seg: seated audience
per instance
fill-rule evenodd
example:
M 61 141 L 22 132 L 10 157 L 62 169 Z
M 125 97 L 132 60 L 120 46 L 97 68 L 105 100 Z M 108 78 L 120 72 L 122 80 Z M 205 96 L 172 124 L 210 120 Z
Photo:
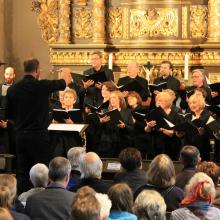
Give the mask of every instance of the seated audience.
M 164 200 L 162 196 L 157 192 L 153 190 L 143 190 L 138 196 L 135 201 L 134 207 L 134 211 L 138 218 L 138 219 L 143 220 L 166 220 L 166 205 Z
M 127 183 L 134 193 L 140 186 L 141 186 L 145 184 L 146 182 L 146 174 L 144 170 L 142 170 L 142 158 L 140 153 L 137 149 L 133 148 L 127 148 L 123 150 L 122 150 L 120 154 L 119 155 L 119 160 L 122 166 L 123 170 L 122 172 L 116 174 L 114 178 L 114 182 L 117 183 L 123 182 Z
M 0 208 L 0 220 L 14 220 L 14 219 L 11 215 L 9 211 L 5 208 Z
M 31 182 L 34 188 L 30 189 L 29 191 L 25 192 L 20 195 L 19 195 L 18 199 L 21 201 L 24 206 L 26 205 L 26 201 L 28 197 L 45 189 L 48 183 L 48 173 L 49 171 L 47 166 L 43 164 L 39 163 L 35 165 L 34 165 L 31 169 L 29 173 L 30 179 Z
M 186 187 L 186 194 L 180 205 L 180 208 L 176 210 L 171 213 L 171 220 L 193 219 L 202 219 L 219 220 L 220 218 L 220 211 L 219 209 L 212 206 L 212 201 L 214 200 L 215 194 L 215 187 L 213 182 L 211 178 L 207 175 L 205 173 L 199 172 L 194 175 L 190 180 L 187 186 Z
M 80 178 L 81 174 L 79 166 L 80 160 L 83 154 L 85 154 L 86 150 L 85 148 L 81 147 L 73 147 L 72 149 L 71 147 L 67 153 L 67 157 L 71 164 L 71 173 L 69 182 L 67 186 L 68 191 L 70 188 L 79 184 L 81 180 Z
M 213 162 L 207 162 L 205 161 L 198 165 L 197 172 L 202 172 L 207 174 L 213 181 L 215 185 L 216 190 L 216 194 L 215 198 L 212 204 L 218 208 L 220 208 L 220 188 L 219 184 L 220 172 L 220 167 L 216 164 Z
M 108 195 L 111 200 L 112 204 L 112 206 L 110 214 L 108 219 L 111 220 L 119 220 L 123 219 L 130 220 L 137 220 L 137 216 L 133 214 L 132 215 L 133 201 L 133 197 L 132 192 L 130 188 L 127 184 L 123 183 L 119 183 L 112 186 L 109 190 Z
M 92 188 L 97 192 L 99 193 L 103 193 L 107 194 L 109 187 L 106 183 L 105 184 L 101 178 L 103 164 L 100 158 L 96 153 L 92 152 L 89 152 L 82 156 L 80 163 L 81 178 L 82 176 L 81 182 L 79 185 L 71 188 L 71 191 L 78 191 L 76 190 L 84 186 L 88 186 Z
M 5 186 L 0 186 L 0 207 L 3 208 L 7 209 L 10 213 L 13 216 L 14 220 L 30 220 L 30 218 L 29 217 L 22 213 L 20 213 L 15 211 L 11 208 L 12 202 L 14 198 L 10 197 L 12 196 L 12 192 L 11 194 L 9 187 Z M 15 186 L 15 191 L 16 189 L 16 184 Z
M 180 203 L 184 196 L 184 194 L 183 190 L 178 187 L 175 186 L 175 177 L 176 179 L 175 171 L 173 163 L 170 158 L 166 155 L 164 154 L 160 154 L 154 158 L 150 164 L 146 174 L 147 178 L 147 183 L 139 188 L 135 193 L 135 198 L 145 189 L 149 189 L 158 191 L 161 194 L 165 201 L 167 207 L 167 211 L 171 211 L 176 209 L 179 207 L 179 203 Z
M 61 157 L 55 157 L 49 164 L 49 177 L 50 183 L 45 190 L 44 190 L 29 197 L 26 204 L 25 211 L 31 218 L 32 220 L 45 219 L 51 220 L 54 219 L 68 219 L 70 216 L 71 205 L 74 197 L 73 193 L 66 190 L 66 187 L 69 181 L 71 169 L 70 161 L 65 158 Z
M 180 159 L 181 165 L 182 163 L 184 167 L 183 169 L 176 177 L 176 186 L 184 190 L 185 187 L 188 182 L 194 174 L 195 174 L 197 165 L 199 164 L 201 160 L 199 151 L 196 147 L 188 145 L 183 147 L 180 153 Z

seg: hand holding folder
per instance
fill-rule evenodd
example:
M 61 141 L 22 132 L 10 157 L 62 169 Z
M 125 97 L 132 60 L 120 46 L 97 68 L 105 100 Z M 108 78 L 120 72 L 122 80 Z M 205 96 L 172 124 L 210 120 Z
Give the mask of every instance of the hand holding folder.
M 71 109 L 67 111 L 68 110 L 58 109 L 53 109 L 52 116 L 53 114 L 53 118 L 56 122 L 57 121 L 61 123 L 65 123 L 68 118 L 69 120 L 69 118 L 75 123 L 82 123 L 83 120 L 82 115 L 82 111 L 79 109 Z
M 89 75 L 85 75 L 85 80 L 88 81 L 86 80 L 90 80 L 94 81 L 95 84 L 99 83 L 103 83 L 103 82 L 107 81 L 107 79 L 104 71 L 100 72 L 99 72 Z
M 167 82 L 163 82 L 159 84 L 149 84 L 149 89 L 152 94 L 156 91 L 157 91 L 161 92 L 162 90 L 167 89 Z
M 102 118 L 107 116 L 110 117 L 110 120 L 107 121 L 109 121 L 115 126 L 116 126 L 122 122 L 123 122 L 123 120 L 120 113 L 117 109 L 113 109 L 113 110 L 108 111 L 104 113 L 99 113 L 99 116 Z

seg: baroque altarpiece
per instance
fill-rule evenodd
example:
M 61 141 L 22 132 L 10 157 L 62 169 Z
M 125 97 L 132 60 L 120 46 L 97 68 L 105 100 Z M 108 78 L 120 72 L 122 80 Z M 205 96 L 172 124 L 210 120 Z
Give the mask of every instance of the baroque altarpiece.
M 174 65 L 173 75 L 183 80 L 185 58 L 187 53 L 189 67 L 193 65 L 203 65 L 212 81 L 220 81 L 220 0 L 110 0 L 34 0 L 32 3 L 32 9 L 37 15 L 37 22 L 41 30 L 43 40 L 49 44 L 49 48 L 50 63 L 55 69 L 64 66 L 70 66 L 76 72 L 80 72 L 90 66 L 90 53 L 95 50 L 99 50 L 104 52 L 104 63 L 108 63 L 109 54 L 113 53 L 113 70 L 116 78 L 126 73 L 126 66 L 130 60 L 135 60 L 144 66 L 148 61 L 155 66 L 151 69 L 155 78 L 159 71 L 159 65 L 162 60 L 170 60 Z M 141 74 L 146 74 L 143 70 Z

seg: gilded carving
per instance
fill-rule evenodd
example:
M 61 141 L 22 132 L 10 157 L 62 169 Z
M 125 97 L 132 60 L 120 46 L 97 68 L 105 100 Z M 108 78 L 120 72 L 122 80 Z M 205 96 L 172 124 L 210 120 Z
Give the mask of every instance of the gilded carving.
M 37 22 L 41 30 L 42 38 L 48 43 L 56 43 L 58 39 L 58 19 L 59 21 L 58 12 L 58 0 L 34 0 L 36 1 L 32 1 L 32 10 L 39 14 L 37 18 Z
M 129 23 L 129 9 L 125 7 L 123 9 L 123 37 L 124 39 L 128 39 L 129 37 L 129 33 L 128 29 Z
M 188 20 L 187 11 L 187 7 L 185 6 L 183 7 L 182 8 L 182 38 L 185 39 L 186 39 L 188 34 L 187 33 L 187 18 Z
M 122 8 L 118 7 L 111 7 L 109 10 L 109 37 L 112 38 L 121 38 L 122 36 Z
M 178 9 L 176 8 L 149 8 L 145 10 L 143 9 L 131 9 L 130 12 L 130 36 L 131 38 L 142 37 L 178 37 Z
M 190 36 L 193 38 L 205 38 L 207 34 L 207 15 L 208 9 L 207 11 L 207 6 L 201 5 L 196 5 L 194 6 L 190 6 Z
M 74 15 L 73 19 L 74 25 L 74 37 L 77 38 L 85 39 L 92 38 L 92 13 L 91 9 L 89 9 L 84 7 L 82 8 L 75 8 L 74 11 Z

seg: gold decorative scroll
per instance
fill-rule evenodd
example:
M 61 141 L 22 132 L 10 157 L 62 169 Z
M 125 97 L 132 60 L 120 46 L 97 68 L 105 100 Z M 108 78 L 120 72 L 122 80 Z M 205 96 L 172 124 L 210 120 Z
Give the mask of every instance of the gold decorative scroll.
M 207 6 L 201 5 L 196 5 L 194 6 L 190 6 L 190 36 L 193 38 L 205 38 L 207 35 L 207 13 L 208 11 Z
M 109 37 L 111 38 L 115 38 L 115 39 L 123 37 L 122 36 L 122 8 L 118 7 L 113 7 L 109 8 Z
M 142 37 L 178 37 L 178 9 L 176 8 L 149 8 L 145 10 L 143 9 L 131 9 L 130 12 L 130 36 L 131 38 Z
M 92 38 L 92 13 L 91 9 L 89 9 L 84 7 L 82 8 L 75 8 L 73 13 L 74 31 L 74 38 L 83 39 L 87 39 Z
M 58 0 L 34 0 L 36 1 L 32 1 L 32 11 L 36 12 L 38 14 L 37 21 L 38 24 L 41 30 L 42 38 L 42 39 L 48 43 L 56 43 L 58 39 L 58 32 L 59 34 L 58 25 L 59 18 L 58 7 Z
M 125 7 L 124 9 L 123 7 L 123 37 L 124 39 L 128 39 L 129 37 L 129 33 L 128 29 L 129 23 L 129 9 Z
M 187 15 L 188 11 L 186 6 L 182 7 L 182 38 L 185 39 L 186 39 L 188 34 L 186 33 L 188 32 L 187 29 L 187 20 L 188 16 Z
M 87 0 L 74 0 L 74 4 L 77 5 L 82 6 L 86 6 L 87 2 Z

